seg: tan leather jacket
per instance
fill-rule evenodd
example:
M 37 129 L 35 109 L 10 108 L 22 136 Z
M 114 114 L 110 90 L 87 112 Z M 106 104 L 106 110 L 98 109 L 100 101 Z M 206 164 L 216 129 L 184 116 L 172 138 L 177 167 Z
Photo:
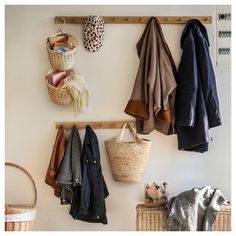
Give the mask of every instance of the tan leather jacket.
M 51 186 L 54 190 L 54 194 L 58 197 L 60 196 L 61 191 L 61 187 L 55 183 L 57 176 L 59 172 L 64 155 L 66 146 L 66 140 L 63 128 L 61 125 L 60 127 L 57 134 L 56 139 L 54 144 L 52 153 L 45 179 L 45 183 Z

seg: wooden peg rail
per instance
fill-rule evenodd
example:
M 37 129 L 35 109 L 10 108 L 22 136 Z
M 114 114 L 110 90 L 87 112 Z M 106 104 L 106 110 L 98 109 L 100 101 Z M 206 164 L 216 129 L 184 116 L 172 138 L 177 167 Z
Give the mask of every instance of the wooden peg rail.
M 104 23 L 107 24 L 145 24 L 149 21 L 150 17 L 151 16 L 103 16 Z M 210 16 L 159 16 L 155 18 L 157 18 L 161 24 L 184 24 L 190 19 L 196 19 L 200 20 L 203 24 L 211 24 L 212 22 L 212 17 Z M 67 24 L 84 24 L 84 19 L 85 21 L 86 16 L 56 16 L 55 18 L 55 22 L 63 18 Z
M 86 125 L 90 125 L 93 129 L 121 129 L 124 125 L 124 124 L 128 122 L 129 123 L 134 127 L 135 127 L 135 121 L 128 120 L 126 121 L 112 121 L 90 122 L 57 122 L 56 125 L 57 130 L 61 125 L 66 129 L 70 129 L 74 126 L 72 125 L 76 125 L 77 128 L 86 128 Z

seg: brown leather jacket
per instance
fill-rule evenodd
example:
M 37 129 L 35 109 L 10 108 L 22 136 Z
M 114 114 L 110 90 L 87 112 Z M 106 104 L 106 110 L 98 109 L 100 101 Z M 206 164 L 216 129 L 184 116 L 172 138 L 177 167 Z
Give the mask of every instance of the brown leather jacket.
M 57 176 L 59 172 L 64 155 L 65 150 L 66 146 L 66 140 L 63 128 L 64 127 L 60 126 L 57 134 L 56 139 L 54 144 L 50 162 L 48 168 L 46 175 L 45 182 L 47 184 L 51 186 L 54 190 L 54 194 L 58 197 L 60 196 L 61 191 L 61 187 L 55 183 Z

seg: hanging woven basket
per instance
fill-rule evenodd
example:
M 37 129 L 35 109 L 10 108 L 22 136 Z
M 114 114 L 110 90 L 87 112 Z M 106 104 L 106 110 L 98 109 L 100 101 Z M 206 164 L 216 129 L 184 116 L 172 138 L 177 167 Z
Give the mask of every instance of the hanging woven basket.
M 143 175 L 145 166 L 150 153 L 151 141 L 144 139 L 140 139 L 133 128 L 128 122 L 124 126 L 120 136 L 114 139 L 105 141 L 105 145 L 108 157 L 110 161 L 113 176 L 114 180 L 121 182 L 135 182 L 140 181 Z M 122 139 L 126 126 L 128 127 L 132 134 L 136 142 L 126 142 L 122 141 Z
M 59 105 L 67 105 L 72 103 L 73 102 L 73 98 L 70 92 L 67 88 L 60 88 L 52 86 L 48 81 L 47 76 L 56 71 L 54 69 L 50 69 L 52 70 L 49 70 L 45 78 L 48 90 L 49 95 L 52 102 Z M 69 76 L 72 72 L 73 74 L 73 70 L 69 70 L 71 71 L 67 71 L 67 76 Z
M 32 177 L 27 170 L 23 168 L 23 167 L 13 163 L 5 163 L 6 166 L 10 166 L 18 169 L 22 171 L 29 177 L 32 182 L 34 191 L 34 200 L 33 204 L 29 205 L 11 204 L 5 204 L 5 231 L 28 231 L 32 230 L 33 224 L 36 214 L 36 208 L 35 208 L 37 201 L 37 191 L 36 187 L 35 182 Z
M 50 37 L 47 38 L 46 42 L 46 46 L 48 54 L 49 60 L 53 69 L 58 70 L 70 70 L 74 66 L 77 59 L 78 51 L 78 41 L 75 36 L 72 35 L 68 33 L 62 31 L 58 33 L 50 36 Z M 58 52 L 51 49 L 50 40 L 51 37 L 56 37 L 58 36 L 66 36 L 68 41 L 73 48 L 73 49 L 70 50 L 65 52 Z

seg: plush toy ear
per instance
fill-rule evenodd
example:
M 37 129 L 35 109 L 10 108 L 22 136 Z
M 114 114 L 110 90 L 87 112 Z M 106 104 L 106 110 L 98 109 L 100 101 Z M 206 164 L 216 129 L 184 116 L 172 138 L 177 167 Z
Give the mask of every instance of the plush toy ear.
M 165 189 L 162 183 L 160 186 L 160 192 L 163 194 L 165 191 Z
M 160 188 L 154 181 L 153 184 L 156 188 L 158 190 Z
M 164 191 L 168 191 L 167 190 L 168 183 L 165 182 L 163 183 Z

